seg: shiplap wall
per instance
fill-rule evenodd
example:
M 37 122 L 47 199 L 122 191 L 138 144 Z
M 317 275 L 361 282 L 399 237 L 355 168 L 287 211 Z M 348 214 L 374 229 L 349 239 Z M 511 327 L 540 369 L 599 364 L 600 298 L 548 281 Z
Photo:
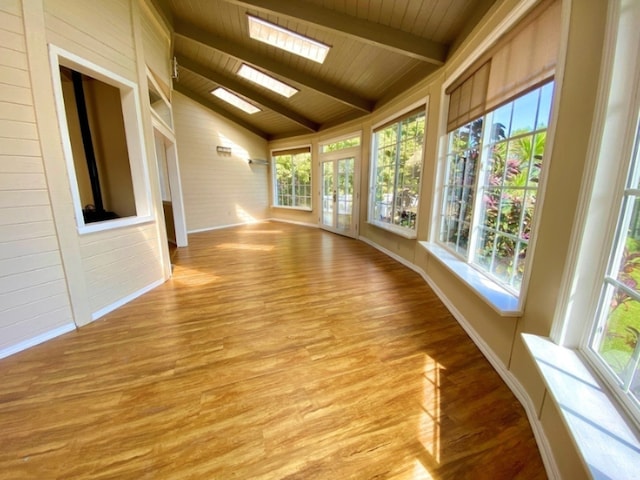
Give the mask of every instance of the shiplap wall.
M 110 0 L 106 2 L 81 2 L 73 0 L 44 0 L 46 32 L 48 42 L 82 57 L 134 82 L 138 80 L 138 68 L 145 68 L 136 64 L 136 54 L 134 38 L 131 5 L 130 0 Z M 81 235 L 79 241 L 91 312 L 96 316 L 124 298 L 144 289 L 163 278 L 160 246 L 155 222 L 146 224 Z M 141 88 L 141 98 L 146 99 L 146 90 Z M 147 158 L 154 153 L 147 152 Z
M 21 2 L 3 0 L 0 4 L 0 356 L 9 353 L 15 346 L 57 331 L 72 329 L 74 325 L 46 182 L 33 104 L 24 33 Z
M 173 99 L 173 110 L 184 197 L 187 228 L 190 232 L 249 222 L 253 220 L 261 220 L 268 217 L 268 167 L 261 165 L 248 165 L 248 158 L 268 159 L 267 141 L 203 107 L 189 98 L 174 92 Z M 232 147 L 232 154 L 228 156 L 217 154 L 216 147 L 220 145 Z
M 150 5 L 144 0 L 140 1 L 141 6 L 140 10 L 142 15 L 141 21 L 143 46 L 145 62 L 163 89 L 163 93 L 168 96 L 170 95 L 171 77 L 171 59 L 170 55 L 171 47 L 171 33 L 161 21 Z

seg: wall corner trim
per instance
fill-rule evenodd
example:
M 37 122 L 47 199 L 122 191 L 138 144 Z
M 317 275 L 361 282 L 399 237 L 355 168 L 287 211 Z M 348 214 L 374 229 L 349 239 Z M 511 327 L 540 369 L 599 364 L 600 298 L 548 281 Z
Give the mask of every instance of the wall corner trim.
M 428 276 L 424 270 L 405 259 L 372 241 L 364 237 L 359 237 L 359 239 L 419 274 L 432 289 L 479 349 L 522 405 L 525 411 L 531 427 L 548 476 L 550 480 L 560 480 L 561 476 L 556 461 L 533 402 L 524 388 L 516 378 L 506 367 L 461 313 L 455 307 L 433 280 Z

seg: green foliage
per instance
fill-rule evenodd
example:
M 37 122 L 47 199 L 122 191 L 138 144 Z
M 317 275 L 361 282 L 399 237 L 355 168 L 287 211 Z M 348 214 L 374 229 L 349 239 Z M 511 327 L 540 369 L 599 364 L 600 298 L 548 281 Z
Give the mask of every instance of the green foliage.
M 421 112 L 375 132 L 376 158 L 376 181 L 374 195 L 375 201 L 376 219 L 397 225 L 411 228 L 415 228 L 416 212 L 422 166 L 422 159 L 425 129 L 425 115 Z
M 637 336 L 629 327 L 640 330 L 640 302 L 633 299 L 622 290 L 617 289 L 611 301 L 606 327 L 606 332 L 599 350 L 603 357 L 616 372 L 621 374 L 632 354 L 638 340 Z M 640 284 L 640 240 L 629 236 L 626 241 L 624 252 L 619 266 L 618 279 L 630 289 L 637 291 Z

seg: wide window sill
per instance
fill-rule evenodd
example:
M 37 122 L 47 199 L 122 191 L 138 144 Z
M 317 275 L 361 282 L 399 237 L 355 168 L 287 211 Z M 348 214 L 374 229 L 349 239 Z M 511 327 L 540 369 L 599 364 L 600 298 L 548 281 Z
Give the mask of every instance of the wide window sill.
M 616 407 L 616 401 L 587 366 L 577 351 L 557 345 L 547 338 L 529 334 L 522 334 L 523 339 L 543 378 L 547 388 L 560 411 L 563 419 L 572 436 L 585 464 L 594 478 L 640 478 L 638 467 L 640 463 L 640 442 L 634 433 L 633 429 Z
M 467 285 L 483 300 L 501 316 L 508 317 L 516 317 L 522 315 L 519 298 L 496 283 L 492 281 L 473 267 L 453 255 L 444 248 L 432 242 L 428 242 L 420 241 L 419 244 L 448 269 Z
M 290 210 L 295 210 L 300 211 L 311 212 L 313 208 L 305 207 L 285 206 L 275 205 L 271 205 L 271 208 L 283 209 Z
M 387 223 L 374 220 L 369 220 L 368 223 L 372 225 L 377 227 L 408 239 L 416 239 L 417 237 L 416 231 L 412 229 L 401 227 Z

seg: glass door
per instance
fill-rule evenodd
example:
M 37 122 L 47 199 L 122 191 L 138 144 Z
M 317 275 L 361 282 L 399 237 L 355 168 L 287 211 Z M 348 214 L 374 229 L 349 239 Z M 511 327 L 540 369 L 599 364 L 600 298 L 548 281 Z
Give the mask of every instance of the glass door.
M 350 236 L 356 236 L 356 226 L 354 211 L 354 206 L 356 202 L 355 187 L 355 170 L 356 160 L 354 156 L 342 158 L 326 159 L 321 160 L 322 176 L 322 204 L 321 227 L 342 234 Z

